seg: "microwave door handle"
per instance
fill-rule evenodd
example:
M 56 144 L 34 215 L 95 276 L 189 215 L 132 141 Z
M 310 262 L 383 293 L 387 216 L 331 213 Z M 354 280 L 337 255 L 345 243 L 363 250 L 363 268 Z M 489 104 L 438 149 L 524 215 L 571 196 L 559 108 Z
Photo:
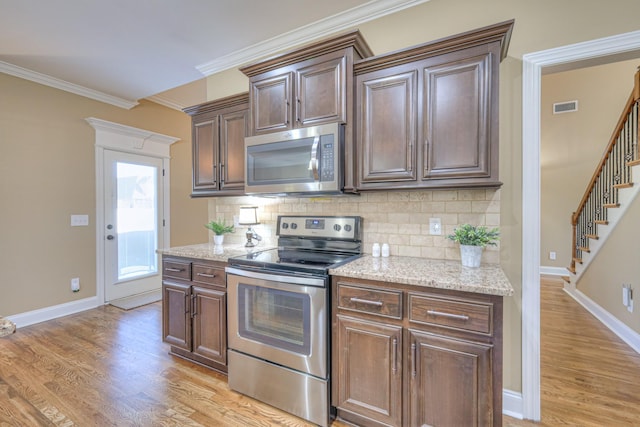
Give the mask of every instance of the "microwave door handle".
M 320 139 L 320 135 L 314 136 L 314 141 L 312 147 L 311 154 L 311 158 L 309 164 L 309 170 L 313 171 L 313 176 L 315 181 L 319 181 L 318 166 L 318 148 Z

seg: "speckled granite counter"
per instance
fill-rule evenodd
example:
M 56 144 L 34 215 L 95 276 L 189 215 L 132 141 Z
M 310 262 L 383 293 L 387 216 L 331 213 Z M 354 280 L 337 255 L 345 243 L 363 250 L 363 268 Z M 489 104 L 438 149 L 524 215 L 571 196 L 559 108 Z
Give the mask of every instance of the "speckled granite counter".
M 341 276 L 360 279 L 365 279 L 462 291 L 503 296 L 512 296 L 514 291 L 499 264 L 484 264 L 477 268 L 463 267 L 459 261 L 430 259 L 392 256 L 387 258 L 375 258 L 370 255 L 364 255 L 363 257 L 334 269 L 329 270 L 331 274 Z
M 216 246 L 211 243 L 205 243 L 185 246 L 158 249 L 157 253 L 164 255 L 208 260 L 226 262 L 229 258 L 246 254 L 250 252 L 256 252 L 272 248 L 268 246 L 262 246 L 251 248 L 247 248 L 242 244 L 225 244 L 221 246 Z

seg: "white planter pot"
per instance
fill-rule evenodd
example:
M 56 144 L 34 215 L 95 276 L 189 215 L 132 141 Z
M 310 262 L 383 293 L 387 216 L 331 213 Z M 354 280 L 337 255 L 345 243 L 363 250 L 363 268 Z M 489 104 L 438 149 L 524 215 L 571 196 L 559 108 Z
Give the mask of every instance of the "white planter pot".
M 460 245 L 461 261 L 463 266 L 468 267 L 479 267 L 481 263 L 481 259 L 483 250 L 483 246 L 478 246 Z
M 223 244 L 224 239 L 224 235 L 214 235 L 214 244 L 217 246 L 219 246 Z

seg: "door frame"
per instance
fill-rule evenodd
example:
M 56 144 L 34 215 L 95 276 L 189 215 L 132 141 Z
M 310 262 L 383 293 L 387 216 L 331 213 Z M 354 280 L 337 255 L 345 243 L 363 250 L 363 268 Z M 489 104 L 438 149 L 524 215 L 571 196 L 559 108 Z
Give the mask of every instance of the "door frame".
M 522 222 L 522 366 L 522 414 L 524 418 L 539 421 L 541 417 L 540 404 L 540 218 L 540 122 L 541 100 L 541 78 L 543 69 L 552 67 L 558 70 L 569 69 L 614 62 L 637 57 L 640 47 L 640 30 L 622 34 L 523 55 L 522 96 L 522 207 L 523 211 Z
M 163 200 L 162 213 L 164 226 L 162 232 L 165 247 L 170 247 L 170 145 L 181 139 L 100 119 L 90 117 L 85 119 L 96 130 L 95 142 L 96 196 L 95 230 L 96 234 L 96 295 L 99 304 L 105 304 L 105 296 L 104 233 L 105 224 L 104 213 L 104 150 L 110 150 L 135 154 L 143 156 L 161 158 L 163 167 Z

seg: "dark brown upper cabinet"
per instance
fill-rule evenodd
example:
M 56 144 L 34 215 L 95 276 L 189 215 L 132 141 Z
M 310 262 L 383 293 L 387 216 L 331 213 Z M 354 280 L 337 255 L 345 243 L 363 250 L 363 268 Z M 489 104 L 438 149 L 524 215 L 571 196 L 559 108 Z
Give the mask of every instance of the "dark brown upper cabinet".
M 183 109 L 192 117 L 193 197 L 232 195 L 244 195 L 244 137 L 248 135 L 249 115 L 248 94 L 245 93 Z
M 255 135 L 334 122 L 341 122 L 345 124 L 345 183 L 344 188 L 347 192 L 355 190 L 355 159 L 353 139 L 354 92 L 353 69 L 354 62 L 371 56 L 372 52 L 362 37 L 358 30 L 320 41 L 257 63 L 240 68 L 243 73 L 249 77 L 250 134 Z
M 498 98 L 500 61 L 505 57 L 514 21 L 509 21 L 403 50 L 365 59 L 355 64 L 356 88 L 356 150 L 358 157 L 357 190 L 376 190 L 398 188 L 438 188 L 499 187 L 501 183 L 498 176 Z

